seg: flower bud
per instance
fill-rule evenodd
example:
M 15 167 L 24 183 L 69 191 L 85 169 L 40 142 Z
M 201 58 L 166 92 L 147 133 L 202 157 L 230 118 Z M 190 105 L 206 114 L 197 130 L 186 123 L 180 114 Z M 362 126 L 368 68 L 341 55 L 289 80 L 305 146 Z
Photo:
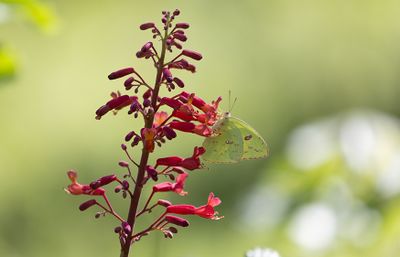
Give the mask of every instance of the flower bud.
M 155 27 L 155 24 L 151 22 L 149 22 L 147 23 L 141 24 L 140 27 L 141 30 L 147 30 L 147 29 Z
M 125 161 L 120 161 L 119 164 L 119 166 L 124 167 L 129 167 L 129 163 Z
M 150 98 L 152 94 L 152 90 L 150 89 L 148 89 L 148 91 L 147 89 L 143 95 L 143 98 Z
M 135 146 L 141 141 L 141 137 L 139 136 L 135 136 L 131 145 L 131 146 Z
M 173 81 L 173 77 L 172 74 L 168 68 L 163 68 L 163 74 L 165 78 L 167 81 L 167 82 L 171 82 Z
M 178 16 L 180 14 L 180 10 L 178 9 L 176 9 L 173 13 L 174 16 Z
M 133 77 L 129 77 L 129 78 L 125 80 L 124 85 L 127 90 L 131 88 L 132 87 L 132 83 L 134 80 L 134 78 Z
M 90 186 L 92 189 L 96 189 L 100 187 L 108 184 L 116 180 L 117 178 L 113 173 L 112 175 L 104 176 L 95 181 L 90 184 Z
M 125 141 L 127 142 L 131 140 L 134 135 L 135 135 L 137 134 L 133 131 L 129 132 L 125 137 Z
M 151 42 L 147 42 L 146 45 L 145 43 L 141 49 L 141 52 L 147 52 L 151 47 L 152 49 L 153 43 Z
M 146 168 L 147 173 L 149 177 L 150 177 L 155 181 L 159 180 L 158 179 L 158 175 L 157 170 L 153 167 L 149 165 Z
M 190 27 L 191 26 L 187 23 L 178 23 L 174 26 L 177 28 L 186 29 Z
M 151 100 L 147 98 L 145 100 L 144 98 L 143 105 L 145 107 L 149 107 L 151 104 Z
M 126 234 L 130 234 L 131 232 L 131 226 L 127 223 L 129 222 L 122 222 L 121 226 L 124 231 Z
M 114 230 L 115 233 L 120 233 L 122 229 L 119 225 L 118 227 L 115 227 Z
M 170 223 L 174 224 L 178 226 L 185 227 L 189 226 L 189 222 L 185 219 L 184 219 L 176 216 L 168 215 L 164 219 Z
M 125 190 L 129 189 L 129 182 L 125 180 L 123 181 L 122 182 L 122 186 Z
M 110 74 L 108 76 L 109 79 L 112 80 L 120 78 L 130 74 L 134 73 L 134 69 L 132 67 L 128 67 L 128 68 L 121 69 L 117 71 L 113 72 Z
M 165 135 L 167 138 L 168 139 L 170 140 L 176 137 L 177 135 L 175 131 L 169 127 L 168 126 L 164 126 L 163 129 L 163 131 Z
M 115 193 L 119 193 L 121 191 L 122 187 L 123 186 L 119 185 L 115 187 L 114 191 Z
M 174 33 L 174 38 L 179 40 L 183 42 L 187 41 L 187 37 L 183 34 L 179 33 Z
M 202 59 L 202 55 L 200 53 L 190 50 L 183 50 L 182 53 L 182 55 L 189 57 L 195 60 L 200 60 Z
M 90 200 L 89 200 L 83 203 L 79 206 L 79 210 L 82 211 L 84 211 L 90 207 L 96 204 L 97 202 L 96 200 L 92 199 Z
M 172 203 L 166 200 L 160 199 L 159 199 L 157 203 L 159 205 L 165 207 L 171 206 L 172 204 Z
M 121 144 L 121 149 L 125 151 L 127 148 L 128 147 L 124 144 Z
M 178 78 L 176 77 L 174 77 L 173 81 L 175 82 L 178 87 L 183 88 L 184 86 L 184 82 Z

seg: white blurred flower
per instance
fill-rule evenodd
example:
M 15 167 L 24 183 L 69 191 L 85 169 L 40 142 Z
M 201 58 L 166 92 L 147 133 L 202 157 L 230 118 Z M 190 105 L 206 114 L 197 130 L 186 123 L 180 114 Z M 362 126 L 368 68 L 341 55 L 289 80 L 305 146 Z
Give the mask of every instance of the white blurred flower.
M 280 255 L 275 251 L 271 249 L 265 248 L 259 248 L 260 247 L 250 250 L 246 253 L 246 257 L 280 257 Z

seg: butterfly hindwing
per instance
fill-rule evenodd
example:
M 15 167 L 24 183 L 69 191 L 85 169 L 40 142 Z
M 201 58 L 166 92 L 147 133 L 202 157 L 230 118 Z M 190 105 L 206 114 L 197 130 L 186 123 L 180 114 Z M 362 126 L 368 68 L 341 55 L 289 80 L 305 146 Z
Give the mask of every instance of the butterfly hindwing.
M 214 136 L 206 138 L 202 146 L 205 147 L 206 151 L 202 157 L 205 162 L 212 163 L 234 163 L 239 162 L 243 154 L 243 142 L 240 129 L 236 127 L 235 123 L 232 122 L 231 118 L 226 117 L 221 119 L 214 127 Z
M 264 158 L 268 157 L 269 153 L 269 148 L 267 144 L 263 138 L 262 138 L 258 132 L 245 122 L 239 119 L 234 117 L 229 117 L 230 121 L 233 125 L 236 128 L 240 131 L 241 135 L 242 143 L 243 147 L 243 151 L 240 159 L 243 160 Z

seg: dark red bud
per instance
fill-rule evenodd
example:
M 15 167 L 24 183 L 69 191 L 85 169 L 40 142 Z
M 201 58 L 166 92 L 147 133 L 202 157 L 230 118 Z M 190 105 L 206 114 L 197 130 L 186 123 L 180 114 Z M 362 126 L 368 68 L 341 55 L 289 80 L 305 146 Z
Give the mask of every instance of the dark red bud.
M 185 32 L 182 30 L 176 30 L 174 33 L 184 34 Z
M 176 216 L 168 215 L 164 219 L 170 223 L 174 224 L 178 226 L 185 227 L 189 226 L 189 222 L 185 219 L 184 219 Z
M 84 211 L 90 207 L 96 204 L 97 202 L 96 200 L 92 199 L 90 200 L 89 200 L 83 203 L 79 206 L 79 210 L 82 211 Z
M 174 33 L 174 38 L 178 39 L 179 40 L 184 42 L 187 41 L 187 37 L 183 34 L 179 33 Z
M 119 164 L 119 166 L 124 167 L 129 167 L 129 163 L 125 161 L 120 161 Z
M 121 149 L 125 151 L 127 148 L 128 147 L 124 144 L 121 144 Z
M 134 146 L 138 144 L 141 140 L 141 137 L 139 136 L 135 136 L 133 142 L 132 141 L 132 146 Z
M 184 82 L 178 78 L 176 76 L 173 80 L 176 84 L 178 87 L 183 88 L 184 86 Z
M 122 182 L 122 186 L 125 190 L 129 189 L 129 182 L 125 180 L 123 181 Z
M 107 175 L 109 176 L 104 176 L 95 181 L 90 184 L 90 186 L 92 189 L 96 189 L 100 187 L 108 184 L 116 180 L 118 178 L 114 175 Z
M 151 42 L 147 42 L 141 49 L 142 52 L 147 52 L 151 47 L 152 49 L 153 43 Z
M 129 132 L 125 137 L 125 141 L 127 142 L 131 140 L 134 135 L 135 135 L 137 134 L 133 131 Z
M 177 23 L 175 27 L 177 28 L 186 29 L 190 27 L 191 26 L 187 23 Z
M 121 191 L 122 187 L 123 186 L 119 185 L 115 187 L 114 191 L 115 193 L 119 193 Z
M 168 126 L 164 126 L 166 127 L 163 127 L 163 131 L 165 135 L 167 138 L 168 139 L 170 140 L 176 137 L 177 135 L 175 131 L 169 127 Z
M 176 9 L 173 13 L 174 16 L 178 16 L 180 14 L 180 10 L 178 9 Z
M 168 206 L 172 205 L 172 203 L 166 200 L 160 199 L 159 199 L 157 203 L 159 205 L 164 207 L 168 207 Z
M 200 60 L 202 59 L 202 55 L 200 53 L 190 50 L 183 50 L 182 53 L 182 55 L 189 57 L 195 60 Z
M 133 77 L 129 77 L 129 78 L 125 80 L 124 85 L 127 90 L 131 88 L 132 87 L 132 83 L 134 80 L 134 78 Z
M 147 30 L 147 29 L 155 27 L 155 24 L 151 22 L 149 22 L 147 23 L 141 24 L 140 27 L 141 30 Z
M 145 100 L 144 98 L 143 105 L 145 107 L 149 107 L 151 104 L 151 100 L 147 98 Z
M 167 82 L 171 82 L 173 81 L 173 77 L 172 74 L 168 68 L 163 68 L 163 74 L 165 78 L 167 81 Z
M 131 232 L 131 226 L 127 223 L 129 222 L 122 222 L 121 226 L 124 231 L 126 234 L 130 234 Z
M 120 233 L 122 229 L 119 225 L 118 227 L 115 227 L 114 230 L 115 233 Z
M 108 76 L 109 79 L 112 80 L 120 78 L 130 74 L 134 73 L 134 69 L 132 67 L 128 67 L 128 68 L 121 69 L 117 71 L 113 72 L 110 74 Z
M 152 178 L 155 181 L 159 180 L 158 179 L 158 174 L 156 169 L 149 165 L 146 168 L 146 170 L 148 174 L 148 176 Z
M 143 94 L 143 98 L 150 98 L 152 94 L 152 91 L 153 90 L 150 89 L 146 90 L 147 91 Z

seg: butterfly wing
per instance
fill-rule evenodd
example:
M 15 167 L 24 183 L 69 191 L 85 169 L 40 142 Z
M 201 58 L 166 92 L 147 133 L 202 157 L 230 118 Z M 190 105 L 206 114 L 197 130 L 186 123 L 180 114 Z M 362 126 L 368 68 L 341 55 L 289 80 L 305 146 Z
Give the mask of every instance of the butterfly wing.
M 235 117 L 230 117 L 230 123 L 236 128 L 240 131 L 241 137 L 243 141 L 243 150 L 240 160 L 256 159 L 265 158 L 269 156 L 269 149 L 268 145 L 265 141 L 256 130 L 249 125 L 245 122 Z
M 214 127 L 214 132 L 215 136 L 212 136 L 205 139 L 203 143 L 203 147 L 205 147 L 206 151 L 202 156 L 203 161 L 210 163 L 234 163 L 239 162 L 243 154 L 243 140 L 241 135 L 241 131 L 232 123 L 231 118 L 226 117 L 218 121 Z

